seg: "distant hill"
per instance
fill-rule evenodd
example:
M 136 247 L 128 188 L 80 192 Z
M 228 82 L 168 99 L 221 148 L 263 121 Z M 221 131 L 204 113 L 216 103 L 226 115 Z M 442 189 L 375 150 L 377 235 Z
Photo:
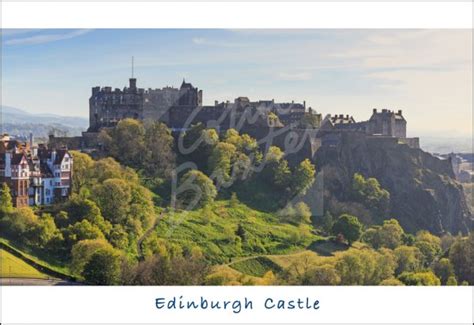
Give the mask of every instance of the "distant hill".
M 43 138 L 47 137 L 49 133 L 53 132 L 58 135 L 64 135 L 71 136 L 80 135 L 82 131 L 86 130 L 88 126 L 88 119 L 81 117 L 74 117 L 51 114 L 39 113 L 36 114 L 25 111 L 21 109 L 7 106 L 1 106 L 1 132 L 20 137 L 26 137 L 32 132 L 36 138 Z

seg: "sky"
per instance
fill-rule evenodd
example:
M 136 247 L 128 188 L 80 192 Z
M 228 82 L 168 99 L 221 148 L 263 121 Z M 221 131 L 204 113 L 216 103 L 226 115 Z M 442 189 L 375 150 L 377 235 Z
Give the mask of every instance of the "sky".
M 320 29 L 279 30 L 269 29 L 254 30 L 188 29 L 171 30 L 167 29 L 23 30 L 2 30 L 2 105 L 16 107 L 32 112 L 88 117 L 88 100 L 93 86 L 110 86 L 117 89 L 127 86 L 131 73 L 131 56 L 135 57 L 135 75 L 139 88 L 179 87 L 183 79 L 203 90 L 203 99 L 206 105 L 247 95 L 251 100 L 268 99 L 284 102 L 304 102 L 322 114 L 351 114 L 358 121 L 369 119 L 373 108 L 402 109 L 408 124 L 408 135 L 472 136 L 472 30 L 379 30 L 342 30 Z

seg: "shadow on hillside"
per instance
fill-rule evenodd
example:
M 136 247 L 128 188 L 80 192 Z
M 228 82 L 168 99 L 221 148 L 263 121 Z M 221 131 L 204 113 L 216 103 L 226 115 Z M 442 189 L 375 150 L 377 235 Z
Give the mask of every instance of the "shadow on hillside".
M 308 249 L 313 251 L 317 253 L 322 256 L 333 256 L 335 252 L 348 250 L 350 248 L 347 244 L 335 242 L 336 241 L 326 240 L 319 240 L 310 244 L 307 248 Z

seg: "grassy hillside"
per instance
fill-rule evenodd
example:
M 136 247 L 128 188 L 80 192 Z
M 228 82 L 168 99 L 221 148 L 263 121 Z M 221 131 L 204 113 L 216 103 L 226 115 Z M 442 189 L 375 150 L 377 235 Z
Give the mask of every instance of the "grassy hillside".
M 195 211 L 183 211 L 166 214 L 157 226 L 157 236 L 171 242 L 177 243 L 184 247 L 200 247 L 204 255 L 215 263 L 229 263 L 233 258 L 254 255 L 277 254 L 286 254 L 306 247 L 319 238 L 312 233 L 310 226 L 297 226 L 282 222 L 276 215 L 254 210 L 245 205 L 230 201 L 217 201 L 211 205 Z M 244 230 L 244 235 L 240 237 L 236 235 L 239 223 Z
M 339 255 L 346 251 L 364 248 L 364 244 L 357 242 L 350 248 L 344 245 L 338 244 L 328 241 L 321 240 L 310 245 L 308 249 L 294 252 L 294 253 L 279 255 L 271 255 L 259 256 L 247 258 L 243 258 L 227 265 L 227 266 L 243 275 L 247 275 L 255 277 L 262 277 L 266 272 L 271 271 L 275 274 L 283 271 L 296 272 L 323 265 L 334 265 Z
M 6 251 L 0 248 L 0 278 L 24 278 L 47 279 L 48 276 L 40 272 L 22 260 L 18 258 Z
M 69 276 L 70 272 L 69 268 L 65 265 L 60 263 L 53 257 L 49 255 L 45 252 L 40 252 L 25 245 L 21 245 L 5 238 L 0 238 L 0 243 L 5 246 L 18 252 L 25 257 L 30 260 L 47 269 Z

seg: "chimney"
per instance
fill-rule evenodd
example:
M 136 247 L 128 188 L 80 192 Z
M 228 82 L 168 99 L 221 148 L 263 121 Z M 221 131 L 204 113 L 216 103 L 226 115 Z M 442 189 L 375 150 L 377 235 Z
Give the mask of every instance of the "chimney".
M 402 115 L 402 110 L 398 110 L 398 115 L 402 116 L 400 115 Z
M 373 114 L 376 114 L 377 113 L 377 109 L 375 108 L 373 108 Z
M 218 106 L 218 100 L 215 100 L 215 106 Z
M 306 101 L 303 101 L 303 104 L 305 110 L 306 108 Z
M 29 142 L 30 150 L 33 146 L 33 133 L 30 132 L 29 137 Z

